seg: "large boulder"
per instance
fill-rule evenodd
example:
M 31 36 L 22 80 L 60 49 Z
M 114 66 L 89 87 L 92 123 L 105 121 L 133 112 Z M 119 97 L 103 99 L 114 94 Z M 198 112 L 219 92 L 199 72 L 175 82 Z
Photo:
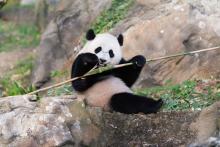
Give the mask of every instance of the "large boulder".
M 214 10 L 211 12 L 206 12 L 207 7 L 215 9 L 219 5 L 206 5 L 205 10 L 201 12 L 200 8 L 197 3 L 177 2 L 174 1 L 170 3 L 161 4 L 163 3 L 156 1 L 154 3 L 146 1 L 138 1 L 139 3 L 132 11 L 133 13 L 121 23 L 116 26 L 113 30 L 114 34 L 123 28 L 125 28 L 124 32 L 125 40 L 124 53 L 127 59 L 135 55 L 140 54 L 144 55 L 149 59 L 157 57 L 170 55 L 178 53 L 191 51 L 206 48 L 218 46 L 220 41 L 220 28 L 218 24 L 220 23 L 220 18 Z M 200 79 L 218 77 L 220 70 L 219 61 L 220 63 L 219 53 L 220 55 L 220 49 L 217 50 L 198 54 L 191 56 L 184 56 L 171 59 L 161 60 L 148 63 L 139 80 L 136 85 L 139 87 L 145 87 L 149 85 L 162 84 L 168 81 L 175 83 L 179 83 L 185 80 L 197 78 Z M 142 9 L 145 13 L 136 10 L 142 7 L 146 9 Z
M 73 49 L 78 46 L 81 39 L 85 32 L 89 27 L 92 21 L 106 8 L 110 6 L 112 0 L 104 0 L 100 1 L 96 0 L 82 0 L 68 1 L 64 0 L 60 2 L 60 3 L 57 9 L 58 13 L 52 21 L 48 25 L 46 31 L 43 33 L 39 47 L 37 48 L 38 52 L 37 62 L 36 67 L 33 73 L 33 83 L 36 87 L 40 87 L 49 80 L 51 71 L 61 69 L 64 65 L 64 63 L 77 51 Z
M 160 112 L 156 114 L 146 115 L 141 114 L 131 115 L 127 115 L 119 113 L 114 113 L 104 112 L 99 108 L 95 108 L 85 107 L 84 103 L 75 99 L 75 96 L 47 97 L 35 102 L 36 96 L 16 96 L 14 97 L 6 97 L 0 99 L 0 146 L 20 146 L 24 147 L 35 146 L 113 146 L 174 146 L 201 145 L 209 142 L 210 138 L 217 137 L 219 124 L 219 115 L 220 103 L 218 102 L 207 108 L 201 111 L 169 112 Z

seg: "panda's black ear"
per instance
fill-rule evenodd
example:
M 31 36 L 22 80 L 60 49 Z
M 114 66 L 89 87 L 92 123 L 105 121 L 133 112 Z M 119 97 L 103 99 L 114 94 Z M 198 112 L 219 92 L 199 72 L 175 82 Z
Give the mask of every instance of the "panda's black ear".
M 94 29 L 90 29 L 87 31 L 86 38 L 88 40 L 93 40 L 96 36 L 93 30 Z
M 123 36 L 124 35 L 120 34 L 117 39 L 118 39 L 118 41 L 121 47 L 123 44 Z

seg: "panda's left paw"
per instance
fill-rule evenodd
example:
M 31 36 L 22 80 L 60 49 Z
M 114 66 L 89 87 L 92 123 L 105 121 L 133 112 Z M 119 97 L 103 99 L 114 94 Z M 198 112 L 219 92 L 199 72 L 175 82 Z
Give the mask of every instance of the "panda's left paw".
M 97 56 L 95 54 L 89 53 L 83 53 L 85 54 L 81 54 L 82 58 L 81 57 L 83 65 L 86 66 L 90 65 L 93 66 L 97 65 L 99 61 Z
M 143 67 L 145 65 L 146 61 L 145 57 L 141 55 L 136 55 L 138 56 L 133 57 L 131 60 L 132 63 L 138 67 Z

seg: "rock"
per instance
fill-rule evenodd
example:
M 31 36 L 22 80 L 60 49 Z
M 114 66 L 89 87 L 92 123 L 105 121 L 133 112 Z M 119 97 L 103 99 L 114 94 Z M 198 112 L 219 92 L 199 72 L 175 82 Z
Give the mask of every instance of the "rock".
M 33 96 L 27 96 L 22 96 L 6 97 L 0 99 L 0 146 L 21 146 L 25 147 L 34 146 L 105 146 L 173 146 L 203 144 L 211 138 L 215 138 L 218 133 L 218 122 L 220 103 L 218 102 L 207 108 L 201 111 L 169 112 L 160 112 L 156 114 L 145 115 L 141 114 L 129 115 L 114 112 L 112 113 L 103 111 L 99 108 L 86 107 L 82 101 L 76 100 L 74 96 L 48 97 L 40 99 L 40 101 L 31 101 L 37 98 Z
M 37 0 L 21 0 L 20 4 L 23 5 L 31 5 L 35 4 L 36 1 L 39 1 Z
M 69 96 L 57 98 L 45 98 L 40 101 L 40 103 L 34 102 L 29 101 L 29 99 L 34 99 L 30 96 L 13 97 L 3 98 L 0 101 L 0 123 L 1 129 L 0 146 L 22 146 L 26 147 L 31 146 L 58 146 L 84 144 L 89 143 L 98 132 L 98 128 L 93 125 L 87 113 L 84 109 L 84 106 L 77 102 L 73 104 L 71 103 L 75 97 L 73 96 Z M 71 104 L 72 108 L 68 109 L 68 104 Z M 72 109 L 74 111 L 72 114 Z
M 48 145 L 48 146 L 61 144 L 63 140 L 71 140 L 71 134 L 67 131 L 68 129 L 63 123 L 65 117 L 69 117 L 69 112 L 65 108 L 67 107 L 61 105 L 61 103 L 70 101 L 71 99 L 58 99 L 53 102 L 47 101 L 47 105 L 45 102 L 46 100 L 42 101 L 41 106 L 36 106 L 39 105 L 35 102 L 30 102 L 28 96 L 22 96 L 17 99 L 18 97 L 3 98 L 0 100 L 1 106 L 0 122 L 1 126 L 1 146 L 8 144 L 12 146 L 35 146 L 36 144 L 41 145 Z M 43 109 L 39 108 L 42 107 Z
M 175 3 L 173 0 L 171 3 L 160 4 L 162 3 L 153 3 L 154 8 L 151 8 L 144 13 L 136 11 L 135 10 L 141 8 L 139 7 L 149 8 L 147 1 L 139 1 L 139 4 L 132 11 L 133 13 L 126 18 L 125 21 L 118 25 L 113 29 L 113 33 L 116 34 L 120 28 L 125 28 L 125 34 L 124 32 L 125 40 L 124 53 L 127 58 L 129 58 L 135 55 L 140 54 L 145 55 L 148 59 L 163 56 L 206 48 L 217 46 L 219 45 L 220 38 L 219 33 L 219 25 L 215 25 L 220 23 L 220 17 L 213 14 L 211 16 L 207 13 L 203 13 L 196 7 L 184 2 Z M 201 79 L 213 77 L 218 77 L 220 71 L 218 65 L 220 61 L 219 55 L 220 51 L 218 50 L 197 54 L 194 56 L 187 56 L 147 63 L 149 66 L 143 71 L 141 77 L 135 87 L 145 87 L 152 84 L 146 82 L 152 81 L 157 84 L 164 84 L 167 80 L 172 81 L 172 83 L 179 83 L 185 80 L 192 79 Z
M 49 6 L 46 0 L 39 0 L 36 2 L 35 9 L 35 23 L 39 31 L 40 30 L 42 32 L 44 31 L 48 22 L 47 23 L 48 19 L 48 16 Z
M 200 115 L 195 122 L 191 124 L 191 129 L 196 131 L 197 132 L 197 138 L 196 136 L 195 142 L 190 144 L 190 147 L 198 147 L 215 146 L 219 146 L 220 144 L 220 140 L 219 131 L 218 129 L 220 124 L 219 123 L 219 115 L 220 103 L 218 102 L 216 102 L 216 103 L 208 107 L 201 112 Z
M 35 4 L 40 0 L 21 0 L 20 4 L 23 5 L 31 5 Z M 46 0 L 48 4 L 56 4 L 61 0 Z
M 199 9 L 200 12 L 210 15 L 214 15 L 212 14 L 219 16 L 220 12 L 220 2 L 215 0 L 187 0 L 188 3 L 195 7 Z
M 84 33 L 89 27 L 90 24 L 100 13 L 103 10 L 111 4 L 111 0 L 104 0 L 100 1 L 96 0 L 82 1 L 83 0 L 70 1 L 62 0 L 58 8 L 59 14 L 50 22 L 42 36 L 41 42 L 38 48 L 38 57 L 36 67 L 33 73 L 33 83 L 36 87 L 40 87 L 46 83 L 50 78 L 50 71 L 61 69 L 68 58 L 72 57 L 76 51 L 74 51 L 74 47 L 78 45 L 81 38 Z
M 190 144 L 189 147 L 218 147 L 220 144 L 220 138 L 218 137 L 211 137 L 203 143 L 202 144 L 196 143 Z

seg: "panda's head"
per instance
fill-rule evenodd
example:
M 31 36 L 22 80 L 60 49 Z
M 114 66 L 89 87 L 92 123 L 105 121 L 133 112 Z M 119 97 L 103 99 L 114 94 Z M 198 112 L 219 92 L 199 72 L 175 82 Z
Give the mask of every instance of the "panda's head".
M 122 52 L 121 47 L 123 44 L 123 37 L 121 34 L 117 37 L 114 36 L 108 33 L 98 34 L 96 35 L 92 29 L 91 29 L 87 32 L 86 37 L 87 41 L 88 40 L 84 47 L 80 52 L 81 53 L 91 53 L 96 54 L 99 59 L 100 64 L 106 65 L 104 64 L 110 64 L 115 65 L 119 63 L 122 58 Z

